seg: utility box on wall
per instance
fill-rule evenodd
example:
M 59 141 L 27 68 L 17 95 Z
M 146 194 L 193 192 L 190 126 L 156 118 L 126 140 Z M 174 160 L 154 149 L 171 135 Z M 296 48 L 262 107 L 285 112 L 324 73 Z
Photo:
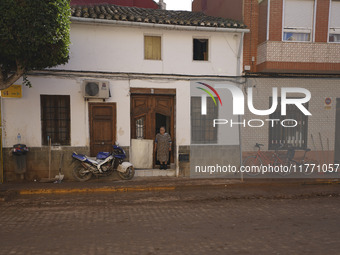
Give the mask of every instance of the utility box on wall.
M 89 80 L 87 80 L 83 82 L 83 94 L 85 98 L 94 98 L 105 99 L 109 98 L 110 94 L 109 89 L 109 82 L 101 81 Z

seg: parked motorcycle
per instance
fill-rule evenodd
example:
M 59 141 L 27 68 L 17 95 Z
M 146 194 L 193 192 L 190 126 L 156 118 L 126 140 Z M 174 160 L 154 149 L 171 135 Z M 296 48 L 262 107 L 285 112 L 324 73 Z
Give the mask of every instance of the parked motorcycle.
M 93 175 L 98 176 L 107 176 L 111 175 L 116 170 L 121 179 L 128 180 L 132 179 L 135 173 L 133 165 L 129 162 L 122 162 L 126 157 L 125 151 L 121 147 L 117 145 L 113 145 L 113 152 L 99 152 L 96 157 L 89 157 L 85 155 L 74 152 L 72 155 L 73 159 L 80 163 L 73 169 L 73 175 L 76 180 L 84 182 L 90 179 Z

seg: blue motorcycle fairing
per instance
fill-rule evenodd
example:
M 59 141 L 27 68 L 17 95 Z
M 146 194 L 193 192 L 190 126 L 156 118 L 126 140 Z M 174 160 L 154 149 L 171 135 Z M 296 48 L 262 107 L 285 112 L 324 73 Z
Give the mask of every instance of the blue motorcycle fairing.
M 83 154 L 79 154 L 73 153 L 72 156 L 73 157 L 76 159 L 77 159 L 83 162 L 90 163 L 96 165 L 98 165 L 100 162 L 97 161 L 87 157 L 87 156 Z
M 96 157 L 96 159 L 103 160 L 110 156 L 111 153 L 109 152 L 99 152 Z
M 124 159 L 126 158 L 126 154 L 124 150 L 124 148 L 123 150 L 120 146 L 114 145 L 113 146 L 114 150 L 119 151 L 119 153 L 116 152 L 114 155 L 115 158 Z
M 96 157 L 97 158 L 92 158 L 85 156 L 87 155 L 74 153 L 71 156 L 83 162 L 90 163 L 95 164 L 93 165 L 98 165 L 112 155 L 115 158 L 120 159 L 122 160 L 126 158 L 126 154 L 124 150 L 124 149 L 117 145 L 113 145 L 114 152 L 112 154 L 109 152 L 99 152 Z

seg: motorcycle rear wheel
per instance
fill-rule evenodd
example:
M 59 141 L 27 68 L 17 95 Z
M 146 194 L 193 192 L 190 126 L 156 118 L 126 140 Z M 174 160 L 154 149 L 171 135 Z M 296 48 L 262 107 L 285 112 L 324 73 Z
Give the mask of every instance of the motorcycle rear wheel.
M 90 180 L 92 176 L 92 172 L 88 172 L 81 164 L 79 164 L 73 168 L 73 174 L 74 178 L 78 181 L 83 182 Z
M 130 180 L 134 177 L 135 171 L 134 167 L 133 166 L 129 166 L 126 171 L 125 173 L 119 172 L 118 173 L 119 177 L 124 180 Z

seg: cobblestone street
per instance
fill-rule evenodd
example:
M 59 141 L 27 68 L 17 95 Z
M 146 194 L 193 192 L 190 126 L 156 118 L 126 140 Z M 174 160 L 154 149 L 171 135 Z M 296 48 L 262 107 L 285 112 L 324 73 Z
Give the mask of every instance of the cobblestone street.
M 340 198 L 336 196 L 284 198 L 225 198 L 226 190 L 210 190 L 208 191 L 119 193 L 111 193 L 21 196 L 8 202 L 0 204 L 0 223 L 1 247 L 0 254 L 197 254 L 340 254 L 339 231 Z M 203 196 L 204 192 L 209 193 L 208 197 Z

